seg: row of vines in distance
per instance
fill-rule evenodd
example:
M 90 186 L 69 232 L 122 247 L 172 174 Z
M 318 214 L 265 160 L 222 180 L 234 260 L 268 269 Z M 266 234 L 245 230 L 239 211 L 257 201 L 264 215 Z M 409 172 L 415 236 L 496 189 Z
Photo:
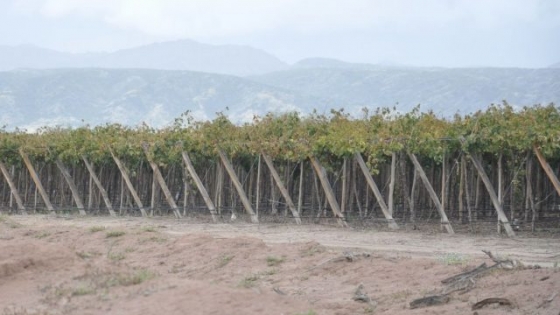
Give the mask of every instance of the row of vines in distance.
M 325 167 L 333 189 L 347 220 L 362 225 L 383 217 L 354 158 L 358 153 L 365 159 L 391 209 L 394 219 L 417 224 L 419 220 L 437 220 L 432 199 L 420 186 L 416 169 L 424 168 L 432 189 L 438 192 L 443 209 L 454 223 L 469 223 L 468 230 L 474 232 L 473 222 L 496 222 L 495 203 L 483 187 L 480 174 L 473 162 L 479 161 L 496 189 L 499 201 L 509 220 L 520 219 L 531 224 L 531 230 L 535 230 L 537 221 L 546 226 L 560 226 L 559 198 L 557 192 L 533 156 L 538 150 L 557 173 L 560 165 L 560 109 L 554 105 L 515 108 L 504 103 L 473 114 L 442 118 L 431 112 L 421 112 L 418 107 L 407 114 L 384 108 L 371 112 L 364 109 L 360 116 L 350 115 L 343 110 L 333 110 L 327 115 L 314 113 L 306 116 L 295 113 L 273 114 L 255 118 L 251 123 L 235 124 L 221 113 L 212 121 L 194 121 L 187 111 L 166 128 L 155 129 L 145 125 L 130 127 L 117 124 L 78 128 L 46 127 L 34 132 L 0 130 L 0 161 L 7 165 L 26 206 L 34 211 L 44 209 L 22 159 L 26 155 L 37 168 L 39 178 L 45 182 L 48 198 L 53 200 L 57 209 L 70 209 L 73 203 L 67 186 L 57 169 L 57 163 L 62 163 L 68 167 L 89 212 L 106 210 L 84 166 L 84 159 L 90 160 L 97 171 L 112 203 L 119 206 L 119 213 L 137 214 L 112 155 L 118 156 L 126 165 L 142 203 L 149 204 L 152 212 L 166 203 L 158 193 L 149 161 L 156 163 L 162 171 L 178 205 L 185 214 L 204 207 L 200 194 L 189 194 L 192 184 L 184 173 L 182 153 L 188 153 L 205 187 L 209 190 L 220 216 L 223 211 L 239 211 L 240 202 L 225 178 L 219 155 L 220 150 L 230 158 L 252 205 L 261 210 L 260 215 L 289 213 L 279 202 L 280 196 L 272 181 L 271 173 L 260 169 L 260 155 L 265 154 L 271 158 L 280 172 L 289 194 L 297 202 L 299 215 L 309 219 L 330 217 L 326 195 L 320 188 L 308 159 L 314 157 Z M 12 195 L 6 184 L 0 181 L 0 208 L 14 210 Z M 418 167 L 410 162 L 414 155 Z
M 538 105 L 517 109 L 505 104 L 500 106 L 492 105 L 487 110 L 468 115 L 456 115 L 450 119 L 442 118 L 431 112 L 420 112 L 419 107 L 406 114 L 387 109 L 380 109 L 372 113 L 364 110 L 360 118 L 352 117 L 343 110 L 333 111 L 328 115 L 312 114 L 304 117 L 296 113 L 272 114 L 255 118 L 253 122 L 240 125 L 233 124 L 225 115 L 219 114 L 213 121 L 195 122 L 187 115 L 183 115 L 167 128 L 155 129 L 148 126 L 130 127 L 117 124 L 79 128 L 45 127 L 34 133 L 0 130 L 0 158 L 8 164 L 20 164 L 20 157 L 18 153 L 21 148 L 36 161 L 48 161 L 59 158 L 66 163 L 77 163 L 84 155 L 96 164 L 111 161 L 110 149 L 133 165 L 145 158 L 142 145 L 149 144 L 152 158 L 162 166 L 181 163 L 181 151 L 187 151 L 195 159 L 215 159 L 220 148 L 233 158 L 249 157 L 264 153 L 279 161 L 297 162 L 312 156 L 319 158 L 328 169 L 331 161 L 337 164 L 341 157 L 349 157 L 358 152 L 364 155 L 374 172 L 378 163 L 386 161 L 393 153 L 405 150 L 422 158 L 440 163 L 445 155 L 460 152 L 485 155 L 523 156 L 537 144 L 544 156 L 551 161 L 560 159 L 560 109 L 552 104 L 545 106 Z

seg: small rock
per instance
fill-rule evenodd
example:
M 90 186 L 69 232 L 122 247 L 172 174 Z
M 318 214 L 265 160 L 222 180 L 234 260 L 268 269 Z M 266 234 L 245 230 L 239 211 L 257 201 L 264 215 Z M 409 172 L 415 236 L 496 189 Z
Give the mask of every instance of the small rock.
M 286 293 L 282 291 L 277 287 L 273 287 L 273 291 L 281 295 L 286 295 Z
M 371 298 L 367 295 L 367 292 L 365 292 L 363 284 L 360 284 L 356 290 L 353 297 L 353 300 L 356 301 L 362 302 L 369 303 L 371 302 Z

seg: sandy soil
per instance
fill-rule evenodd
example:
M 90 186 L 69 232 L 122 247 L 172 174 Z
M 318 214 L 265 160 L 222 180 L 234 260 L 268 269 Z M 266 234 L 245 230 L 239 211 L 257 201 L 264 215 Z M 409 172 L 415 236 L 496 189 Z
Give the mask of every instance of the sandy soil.
M 496 236 L 474 236 L 404 231 L 396 232 L 344 229 L 322 225 L 234 224 L 203 224 L 190 219 L 175 220 L 168 218 L 51 217 L 53 216 L 0 216 L 0 314 L 284 314 L 288 315 L 341 314 L 560 314 L 560 240 L 554 236 L 546 238 L 522 237 L 512 239 Z M 446 289 L 441 280 L 476 267 L 482 263 L 494 264 L 481 250 L 489 250 L 499 256 L 520 261 L 524 266 L 513 270 L 495 269 L 476 279 L 471 290 L 463 294 L 456 292 L 449 294 L 449 302 L 442 305 L 411 309 L 410 302 L 416 299 L 441 293 Z M 511 306 L 493 304 L 476 311 L 470 309 L 475 303 L 490 297 L 505 298 L 512 302 Z M 356 291 L 361 284 L 361 297 L 368 296 L 370 302 L 355 301 Z

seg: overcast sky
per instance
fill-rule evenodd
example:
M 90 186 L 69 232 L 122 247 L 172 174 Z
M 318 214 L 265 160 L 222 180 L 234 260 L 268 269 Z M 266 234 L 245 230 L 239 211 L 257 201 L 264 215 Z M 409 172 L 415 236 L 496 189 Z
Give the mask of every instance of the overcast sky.
M 187 38 L 214 44 L 243 44 L 263 49 L 290 63 L 306 57 L 331 57 L 353 62 L 390 63 L 424 66 L 447 66 L 456 67 L 473 66 L 544 67 L 560 61 L 560 0 L 0 0 L 0 45 L 32 44 L 63 51 L 81 52 L 88 51 L 111 51 L 154 42 Z

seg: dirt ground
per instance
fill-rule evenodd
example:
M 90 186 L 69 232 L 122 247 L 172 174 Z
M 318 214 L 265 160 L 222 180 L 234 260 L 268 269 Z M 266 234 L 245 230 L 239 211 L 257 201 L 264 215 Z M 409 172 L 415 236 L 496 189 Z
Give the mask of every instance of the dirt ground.
M 289 315 L 342 314 L 560 314 L 560 240 L 557 234 L 546 238 L 521 236 L 514 239 L 497 236 L 476 236 L 410 231 L 388 231 L 345 229 L 325 225 L 249 224 L 245 223 L 223 224 L 200 223 L 193 219 L 150 218 L 60 217 L 34 215 L 30 216 L 0 216 L 0 311 L 2 315 L 31 314 L 281 314 Z M 473 280 L 471 291 L 450 293 L 448 302 L 441 305 L 410 309 L 410 301 L 427 296 L 441 294 L 447 289 L 441 280 L 475 268 L 484 262 L 489 266 L 494 263 L 481 250 L 488 250 L 500 257 L 521 262 L 520 266 L 512 270 L 496 268 Z M 474 304 L 487 298 L 507 298 L 513 305 L 490 304 L 474 312 L 471 308 Z

